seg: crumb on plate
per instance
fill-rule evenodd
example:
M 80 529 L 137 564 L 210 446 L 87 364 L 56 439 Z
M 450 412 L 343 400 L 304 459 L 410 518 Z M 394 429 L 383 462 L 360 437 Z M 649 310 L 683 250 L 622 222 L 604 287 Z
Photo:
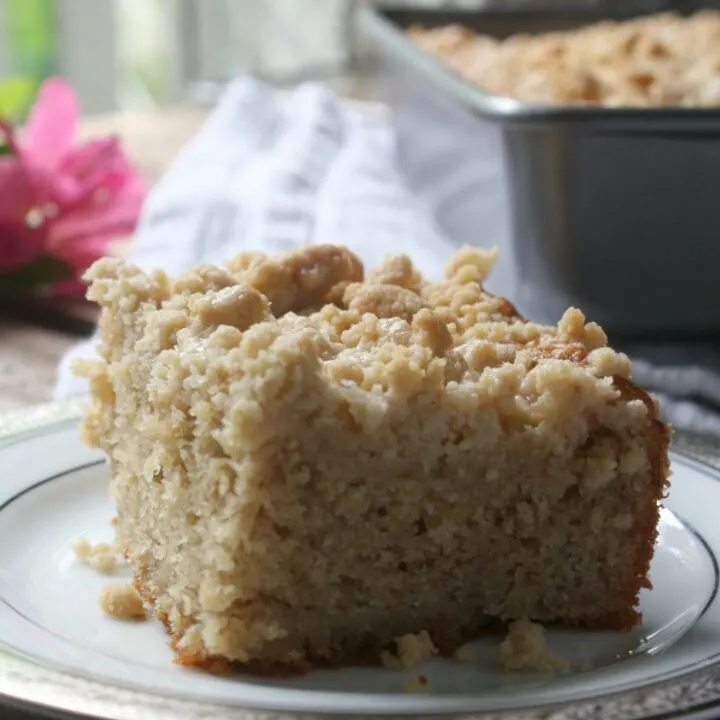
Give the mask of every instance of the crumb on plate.
M 423 675 L 416 675 L 411 678 L 408 681 L 403 687 L 403 693 L 415 694 L 428 693 L 430 690 L 430 686 L 427 677 Z
M 391 669 L 408 670 L 418 666 L 437 654 L 438 650 L 427 631 L 424 630 L 416 634 L 406 634 L 395 639 L 396 649 L 396 655 L 386 650 L 381 655 L 381 661 L 384 666 Z
M 117 551 L 111 544 L 103 542 L 93 545 L 86 538 L 82 537 L 76 540 L 73 545 L 73 552 L 76 558 L 83 564 L 103 574 L 111 574 L 115 572 L 118 564 L 117 557 Z
M 566 671 L 568 667 L 567 660 L 549 651 L 546 644 L 544 627 L 540 624 L 524 619 L 513 621 L 509 626 L 508 633 L 500 646 L 500 653 L 503 669 L 507 671 L 556 672 Z
M 130 585 L 108 585 L 101 590 L 100 597 L 100 605 L 103 611 L 111 618 L 121 620 L 146 620 L 146 615 L 142 600 L 136 589 Z

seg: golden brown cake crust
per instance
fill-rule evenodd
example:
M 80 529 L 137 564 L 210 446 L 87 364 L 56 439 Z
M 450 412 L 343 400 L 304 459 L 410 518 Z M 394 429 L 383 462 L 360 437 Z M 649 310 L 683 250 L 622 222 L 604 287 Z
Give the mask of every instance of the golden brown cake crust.
M 334 669 L 351 666 L 360 667 L 376 667 L 381 665 L 381 653 L 391 645 L 391 640 L 370 640 L 350 648 L 338 647 L 332 656 L 313 656 L 312 652 L 305 657 L 292 662 L 261 660 L 253 660 L 248 662 L 232 661 L 220 655 L 211 655 L 184 650 L 180 646 L 181 635 L 175 633 L 166 613 L 160 612 L 154 616 L 163 624 L 170 639 L 170 644 L 175 654 L 174 661 L 180 665 L 201 669 L 212 674 L 224 675 L 232 673 L 250 674 L 260 677 L 287 677 L 306 674 L 316 669 Z M 500 633 L 504 625 L 494 620 L 483 619 L 457 628 L 441 626 L 428 631 L 441 657 L 452 657 L 456 650 L 467 642 L 468 638 L 476 637 L 481 633 L 493 632 Z M 144 590 L 141 579 L 135 578 L 134 587 L 149 606 L 156 606 L 153 597 Z
M 85 440 L 107 451 L 113 475 L 111 488 L 118 507 L 117 544 L 133 567 L 136 588 L 168 629 L 178 661 L 214 671 L 231 668 L 274 675 L 358 662 L 374 664 L 395 637 L 427 631 L 443 654 L 449 655 L 482 628 L 517 618 L 574 626 L 626 629 L 638 623 L 637 598 L 647 581 L 661 498 L 667 485 L 669 429 L 659 421 L 657 403 L 630 379 L 630 360 L 607 347 L 604 331 L 571 308 L 554 328 L 523 319 L 509 301 L 486 292 L 482 287 L 495 255 L 466 247 L 451 258 L 443 281 L 425 281 L 406 257 L 393 257 L 368 273 L 346 247 L 316 246 L 275 258 L 245 253 L 221 268 L 202 266 L 172 280 L 160 272 L 150 276 L 116 260 L 101 261 L 92 268 L 90 297 L 102 304 L 100 361 L 80 368 L 90 382 L 94 402 L 82 425 Z

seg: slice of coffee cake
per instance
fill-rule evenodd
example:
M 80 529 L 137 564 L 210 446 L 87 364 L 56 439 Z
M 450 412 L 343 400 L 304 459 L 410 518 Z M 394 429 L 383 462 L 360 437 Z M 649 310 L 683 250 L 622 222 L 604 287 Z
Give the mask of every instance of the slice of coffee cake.
M 481 285 L 494 260 L 491 254 L 466 248 L 451 259 L 443 283 L 425 282 L 406 257 L 392 257 L 363 281 L 362 263 L 343 247 L 316 246 L 275 258 L 245 253 L 221 269 L 203 265 L 173 280 L 107 258 L 92 266 L 89 297 L 102 305 L 100 360 L 80 368 L 91 383 L 93 402 L 83 424 L 84 439 L 107 452 L 118 514 L 117 540 L 132 565 L 137 589 L 167 626 L 180 662 L 210 668 L 223 661 L 253 671 L 291 671 L 318 665 L 374 660 L 398 636 L 427 630 L 442 652 L 452 652 L 490 619 L 528 619 L 623 630 L 638 623 L 638 592 L 647 586 L 660 500 L 667 484 L 669 432 L 651 398 L 631 381 L 629 359 L 607 347 L 604 332 L 571 308 L 554 328 L 526 322 L 508 301 L 485 292 Z

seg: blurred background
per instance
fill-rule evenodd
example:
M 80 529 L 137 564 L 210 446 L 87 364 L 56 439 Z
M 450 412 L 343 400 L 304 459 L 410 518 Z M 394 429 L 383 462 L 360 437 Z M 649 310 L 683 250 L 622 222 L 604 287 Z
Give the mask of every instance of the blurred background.
M 41 79 L 57 72 L 69 79 L 78 91 L 84 111 L 89 114 L 125 110 L 147 110 L 181 102 L 207 104 L 217 96 L 218 86 L 234 75 L 248 71 L 286 86 L 309 76 L 342 83 L 358 65 L 350 24 L 352 0 L 123 0 L 0 0 L 0 114 L 21 117 L 31 103 Z M 413 5 L 473 5 L 466 1 L 426 0 Z
M 180 103 L 211 104 L 223 83 L 239 73 L 250 72 L 284 86 L 307 78 L 318 78 L 340 86 L 357 81 L 363 70 L 362 50 L 355 42 L 351 20 L 354 0 L 0 0 L 0 114 L 19 117 L 26 111 L 42 78 L 56 73 L 68 78 L 77 90 L 85 113 L 91 114 L 121 110 L 144 110 Z M 471 8 L 494 4 L 491 0 L 381 0 L 375 4 L 382 7 Z M 541 5 L 598 5 L 600 0 L 546 0 Z M 502 0 L 497 6 L 529 5 L 527 0 Z M 638 0 L 623 0 L 626 6 Z
M 207 101 L 216 84 L 241 71 L 252 70 L 288 83 L 299 74 L 335 73 L 348 62 L 347 21 L 348 3 L 335 0 L 299 1 L 205 0 L 0 0 L 0 107 L 4 115 L 23 116 L 43 78 L 58 73 L 69 79 L 78 91 L 85 113 L 155 108 L 179 101 Z

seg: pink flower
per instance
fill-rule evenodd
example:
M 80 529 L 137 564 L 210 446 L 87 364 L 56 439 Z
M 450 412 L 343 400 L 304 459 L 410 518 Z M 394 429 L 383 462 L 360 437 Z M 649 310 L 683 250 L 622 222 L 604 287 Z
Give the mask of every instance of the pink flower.
M 110 241 L 129 235 L 135 229 L 145 193 L 144 181 L 130 164 L 116 138 L 104 138 L 74 145 L 79 113 L 76 97 L 71 87 L 61 79 L 53 78 L 43 83 L 21 137 L 9 124 L 0 119 L 0 130 L 4 131 L 11 153 L 0 157 L 0 272 L 15 269 L 41 257 L 51 257 L 66 264 L 72 277 L 56 289 L 75 292 L 81 286 L 73 281 L 96 259 L 105 254 Z

